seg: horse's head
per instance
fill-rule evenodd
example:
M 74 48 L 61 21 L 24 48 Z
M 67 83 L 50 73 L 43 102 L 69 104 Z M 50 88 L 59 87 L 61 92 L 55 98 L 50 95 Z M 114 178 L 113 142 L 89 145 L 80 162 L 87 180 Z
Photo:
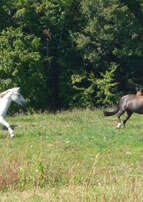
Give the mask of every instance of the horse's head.
M 136 95 L 141 96 L 143 95 L 143 88 L 136 88 Z
M 21 105 L 22 105 L 26 104 L 26 100 L 24 98 L 20 93 L 20 91 L 19 93 L 20 87 L 17 87 L 10 89 L 11 97 L 12 101 L 13 101 Z

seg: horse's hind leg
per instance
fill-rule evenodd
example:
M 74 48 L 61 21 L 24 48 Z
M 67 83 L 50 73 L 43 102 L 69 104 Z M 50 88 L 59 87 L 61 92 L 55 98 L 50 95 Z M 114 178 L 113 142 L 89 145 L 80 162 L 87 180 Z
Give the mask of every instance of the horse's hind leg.
M 10 134 L 10 137 L 13 138 L 14 136 L 14 134 L 12 128 L 10 126 L 1 115 L 0 118 L 0 123 L 5 126 L 8 130 Z
M 118 123 L 117 128 L 120 128 L 121 126 L 121 121 L 120 116 L 126 112 L 124 111 L 120 111 L 117 116 L 118 120 Z
M 127 121 L 131 116 L 133 113 L 129 111 L 127 111 L 127 115 L 125 120 L 123 122 L 125 128 L 125 125 Z

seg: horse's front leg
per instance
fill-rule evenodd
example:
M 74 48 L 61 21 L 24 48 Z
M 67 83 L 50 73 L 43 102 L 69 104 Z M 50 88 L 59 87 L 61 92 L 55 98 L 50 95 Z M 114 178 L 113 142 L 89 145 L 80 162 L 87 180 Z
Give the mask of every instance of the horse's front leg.
M 11 138 L 15 137 L 14 136 L 13 130 L 12 129 L 6 120 L 1 116 L 0 117 L 0 123 L 5 126 L 8 130 Z
M 120 111 L 118 115 L 117 114 L 118 119 L 118 123 L 117 128 L 120 128 L 122 124 L 121 125 L 121 121 L 120 117 L 123 113 L 124 114 L 125 111 Z

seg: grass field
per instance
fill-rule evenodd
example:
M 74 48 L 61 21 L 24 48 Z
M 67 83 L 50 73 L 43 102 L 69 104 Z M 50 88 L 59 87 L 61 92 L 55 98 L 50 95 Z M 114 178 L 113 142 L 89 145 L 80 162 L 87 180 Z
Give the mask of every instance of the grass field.
M 27 115 L 17 115 L 7 118 L 8 121 L 14 128 L 16 138 L 10 139 L 8 132 L 0 128 L 0 201 L 26 201 L 59 202 L 74 201 L 72 202 L 113 201 L 138 202 L 143 201 L 143 115 L 134 115 L 127 123 L 127 128 L 116 129 L 117 121 L 116 116 L 108 117 L 104 118 L 101 110 L 75 110 L 73 111 L 67 111 L 55 114 L 47 113 Z

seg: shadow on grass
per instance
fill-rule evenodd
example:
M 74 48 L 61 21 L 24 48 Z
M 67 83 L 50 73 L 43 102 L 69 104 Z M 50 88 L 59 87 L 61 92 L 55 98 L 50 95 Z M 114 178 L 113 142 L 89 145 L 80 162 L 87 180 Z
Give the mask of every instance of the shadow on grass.
M 10 139 L 21 138 L 22 136 L 22 134 L 17 134 L 12 138 L 10 137 L 9 133 L 4 133 L 6 134 L 1 134 L 0 137 L 0 139 L 6 139 L 9 138 L 7 139 L 11 138 Z
M 8 130 L 7 127 L 1 125 L 0 128 L 0 130 L 6 130 L 7 131 Z M 16 125 L 10 125 L 10 126 L 13 130 L 19 126 Z
M 9 135 L 8 129 L 5 126 L 0 125 L 0 131 L 1 131 L 1 133 L 3 133 L 3 134 L 0 134 L 0 139 L 7 139 L 7 138 L 10 138 L 10 135 Z M 18 126 L 17 125 L 10 125 L 11 127 L 14 131 Z M 14 137 L 15 139 L 16 137 L 22 137 L 22 134 L 16 134 Z M 4 131 L 2 132 L 2 131 Z M 4 132 L 4 133 L 3 132 Z

